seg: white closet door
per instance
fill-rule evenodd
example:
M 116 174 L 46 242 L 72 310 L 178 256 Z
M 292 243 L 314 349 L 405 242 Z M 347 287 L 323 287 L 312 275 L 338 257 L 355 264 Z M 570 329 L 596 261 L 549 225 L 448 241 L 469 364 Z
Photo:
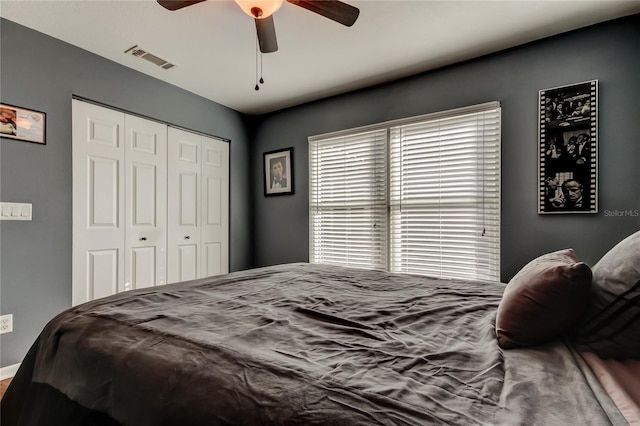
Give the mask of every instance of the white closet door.
M 126 211 L 125 216 L 126 225 L 125 234 L 125 290 L 148 287 L 166 283 L 166 246 L 167 236 L 166 232 L 167 222 L 166 212 L 167 200 L 166 192 L 167 178 L 167 127 L 163 124 L 125 114 L 126 147 L 125 152 L 126 163 L 125 180 Z
M 229 219 L 228 215 L 229 207 L 229 144 L 212 138 L 202 137 L 202 195 L 202 264 L 201 277 L 228 273 L 228 227 Z
M 75 305 L 123 290 L 124 276 L 124 255 L 123 244 L 125 232 L 124 207 L 124 114 L 75 100 L 72 107 L 73 133 L 73 152 L 72 156 L 73 170 L 73 267 L 72 305 Z
M 199 135 L 169 127 L 168 132 L 168 212 L 167 277 L 169 282 L 185 281 L 200 277 L 201 239 L 200 219 L 201 211 L 201 139 Z
M 228 272 L 229 174 L 229 143 L 180 130 L 158 123 L 80 101 L 73 100 L 73 266 L 72 301 L 74 305 L 122 291 L 187 280 Z

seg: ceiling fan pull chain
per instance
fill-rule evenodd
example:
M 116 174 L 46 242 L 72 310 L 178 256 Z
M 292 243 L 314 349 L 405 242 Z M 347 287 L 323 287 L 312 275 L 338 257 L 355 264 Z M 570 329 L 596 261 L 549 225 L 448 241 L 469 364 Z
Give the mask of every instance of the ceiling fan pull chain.
M 263 61 L 263 55 L 261 51 L 260 54 L 260 78 L 259 82 L 260 84 L 264 84 L 264 80 L 262 76 L 263 74 L 263 65 L 262 67 Z
M 258 84 L 259 66 L 259 59 L 258 54 L 259 56 L 258 43 L 258 39 L 256 36 L 256 80 L 255 91 L 257 91 L 260 89 Z
M 262 76 L 262 57 L 263 59 L 262 53 L 259 49 L 259 40 L 257 36 L 256 39 L 256 84 L 254 89 L 257 91 L 260 90 L 259 84 L 264 84 L 264 80 Z

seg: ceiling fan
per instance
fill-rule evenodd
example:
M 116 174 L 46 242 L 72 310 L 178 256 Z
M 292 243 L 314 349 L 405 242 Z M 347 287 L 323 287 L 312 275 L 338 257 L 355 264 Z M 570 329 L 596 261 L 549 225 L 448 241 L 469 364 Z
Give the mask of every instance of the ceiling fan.
M 260 50 L 263 53 L 271 53 L 278 50 L 277 40 L 273 18 L 272 14 L 280 8 L 284 0 L 235 0 L 245 13 L 254 18 Z M 353 25 L 359 16 L 359 9 L 337 0 L 285 0 L 289 3 L 298 6 L 349 27 Z M 169 10 L 173 11 L 202 2 L 207 0 L 156 0 L 160 5 Z

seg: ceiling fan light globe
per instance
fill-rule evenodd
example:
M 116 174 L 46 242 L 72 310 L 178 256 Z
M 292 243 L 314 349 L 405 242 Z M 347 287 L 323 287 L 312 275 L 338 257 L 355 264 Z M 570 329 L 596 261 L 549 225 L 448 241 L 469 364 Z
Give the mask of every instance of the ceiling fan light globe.
M 253 18 L 260 19 L 266 18 L 270 16 L 279 9 L 282 5 L 284 0 L 235 0 L 235 1 L 245 13 Z M 262 13 L 258 13 L 259 10 Z

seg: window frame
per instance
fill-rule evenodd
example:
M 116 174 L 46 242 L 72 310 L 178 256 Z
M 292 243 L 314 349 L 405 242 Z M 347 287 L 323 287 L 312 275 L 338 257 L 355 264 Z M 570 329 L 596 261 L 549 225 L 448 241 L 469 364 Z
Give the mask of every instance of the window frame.
M 315 241 L 312 217 L 313 213 L 313 182 L 314 176 L 313 165 L 314 145 L 330 139 L 347 138 L 351 135 L 369 132 L 386 131 L 386 208 L 385 239 L 382 243 L 386 244 L 384 270 L 391 270 L 393 256 L 391 242 L 394 237 L 391 223 L 392 217 L 392 209 L 396 208 L 392 201 L 391 174 L 392 133 L 393 129 L 441 120 L 486 112 L 494 112 L 495 116 L 491 122 L 495 125 L 497 134 L 491 141 L 496 145 L 489 145 L 495 149 L 493 162 L 497 164 L 497 170 L 492 177 L 492 185 L 497 194 L 497 201 L 493 198 L 492 218 L 497 221 L 497 225 L 492 225 L 494 235 L 490 243 L 493 254 L 489 254 L 490 259 L 489 274 L 478 279 L 499 280 L 500 272 L 500 210 L 501 198 L 500 193 L 501 131 L 501 108 L 499 102 L 495 101 L 472 106 L 449 110 L 365 126 L 312 136 L 308 138 L 309 144 L 309 254 L 310 262 L 315 262 L 314 255 L 314 247 Z M 477 138 L 473 141 L 483 141 L 483 150 L 486 138 L 483 134 L 482 138 Z M 484 174 L 486 169 L 483 162 L 483 168 L 479 169 Z M 486 151 L 482 151 L 482 159 L 486 156 Z M 486 198 L 483 188 L 483 194 L 482 203 Z M 485 118 L 482 125 L 488 122 Z M 497 212 L 494 211 L 497 203 Z M 486 213 L 483 209 L 482 216 Z M 413 271 L 411 273 L 422 273 Z

